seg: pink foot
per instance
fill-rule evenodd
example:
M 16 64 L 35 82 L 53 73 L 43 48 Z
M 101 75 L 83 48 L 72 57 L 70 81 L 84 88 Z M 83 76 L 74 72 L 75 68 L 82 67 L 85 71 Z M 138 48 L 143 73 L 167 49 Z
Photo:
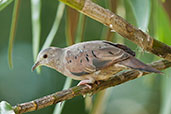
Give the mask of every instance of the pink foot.
M 77 86 L 82 85 L 86 85 L 89 89 L 93 88 L 88 84 L 92 84 L 94 82 L 91 80 L 83 80 L 79 82 Z

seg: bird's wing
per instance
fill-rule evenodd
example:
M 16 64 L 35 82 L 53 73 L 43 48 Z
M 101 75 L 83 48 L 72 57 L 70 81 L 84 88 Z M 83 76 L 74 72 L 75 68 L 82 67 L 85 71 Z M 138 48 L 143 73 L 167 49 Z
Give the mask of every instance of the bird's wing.
M 67 51 L 66 57 L 65 58 L 67 62 L 66 63 L 66 67 L 72 74 L 77 76 L 81 76 L 85 75 L 90 74 L 99 70 L 103 68 L 105 68 L 111 65 L 127 59 L 131 56 L 131 55 L 124 51 L 124 50 L 112 45 L 108 44 L 109 45 L 105 45 L 105 47 L 88 49 L 83 50 L 77 54 L 73 53 L 75 52 L 71 50 Z

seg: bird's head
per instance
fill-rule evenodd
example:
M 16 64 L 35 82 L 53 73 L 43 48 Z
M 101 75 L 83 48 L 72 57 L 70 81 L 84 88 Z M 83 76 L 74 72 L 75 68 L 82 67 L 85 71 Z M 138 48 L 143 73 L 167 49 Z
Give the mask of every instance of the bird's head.
M 62 49 L 60 48 L 52 47 L 50 47 L 45 49 L 41 51 L 40 51 L 37 57 L 37 59 L 35 63 L 32 67 L 32 71 L 33 71 L 39 66 L 43 66 L 41 65 L 46 66 L 53 68 L 57 67 L 56 66 L 59 62 L 60 57 L 62 53 Z

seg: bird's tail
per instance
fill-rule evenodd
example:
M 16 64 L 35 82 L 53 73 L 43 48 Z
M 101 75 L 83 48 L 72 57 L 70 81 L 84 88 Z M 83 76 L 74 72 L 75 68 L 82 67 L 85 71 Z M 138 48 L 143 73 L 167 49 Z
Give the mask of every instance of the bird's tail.
M 132 68 L 133 69 L 142 71 L 147 72 L 162 73 L 160 71 L 146 64 L 145 64 L 139 60 L 134 57 L 132 57 L 128 59 L 121 62 L 120 63 L 120 64 L 128 67 L 128 68 Z

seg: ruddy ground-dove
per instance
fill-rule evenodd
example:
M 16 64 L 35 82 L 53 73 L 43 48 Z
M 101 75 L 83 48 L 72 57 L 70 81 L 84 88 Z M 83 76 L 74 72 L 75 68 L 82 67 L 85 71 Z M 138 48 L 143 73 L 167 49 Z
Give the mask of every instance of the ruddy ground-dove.
M 135 53 L 129 48 L 124 45 L 120 44 L 113 43 L 108 41 L 88 41 L 86 42 L 78 43 L 68 47 L 64 48 L 50 47 L 41 51 L 38 56 L 37 59 L 36 63 L 33 65 L 32 70 L 33 70 L 38 66 L 42 65 L 47 66 L 56 70 L 59 72 L 76 80 L 82 80 L 78 85 L 94 83 L 95 81 L 102 80 L 106 80 L 108 79 L 115 74 L 123 70 L 128 68 L 137 70 L 145 72 L 149 72 L 160 73 L 160 71 L 150 66 L 145 64 L 139 60 L 135 58 Z

